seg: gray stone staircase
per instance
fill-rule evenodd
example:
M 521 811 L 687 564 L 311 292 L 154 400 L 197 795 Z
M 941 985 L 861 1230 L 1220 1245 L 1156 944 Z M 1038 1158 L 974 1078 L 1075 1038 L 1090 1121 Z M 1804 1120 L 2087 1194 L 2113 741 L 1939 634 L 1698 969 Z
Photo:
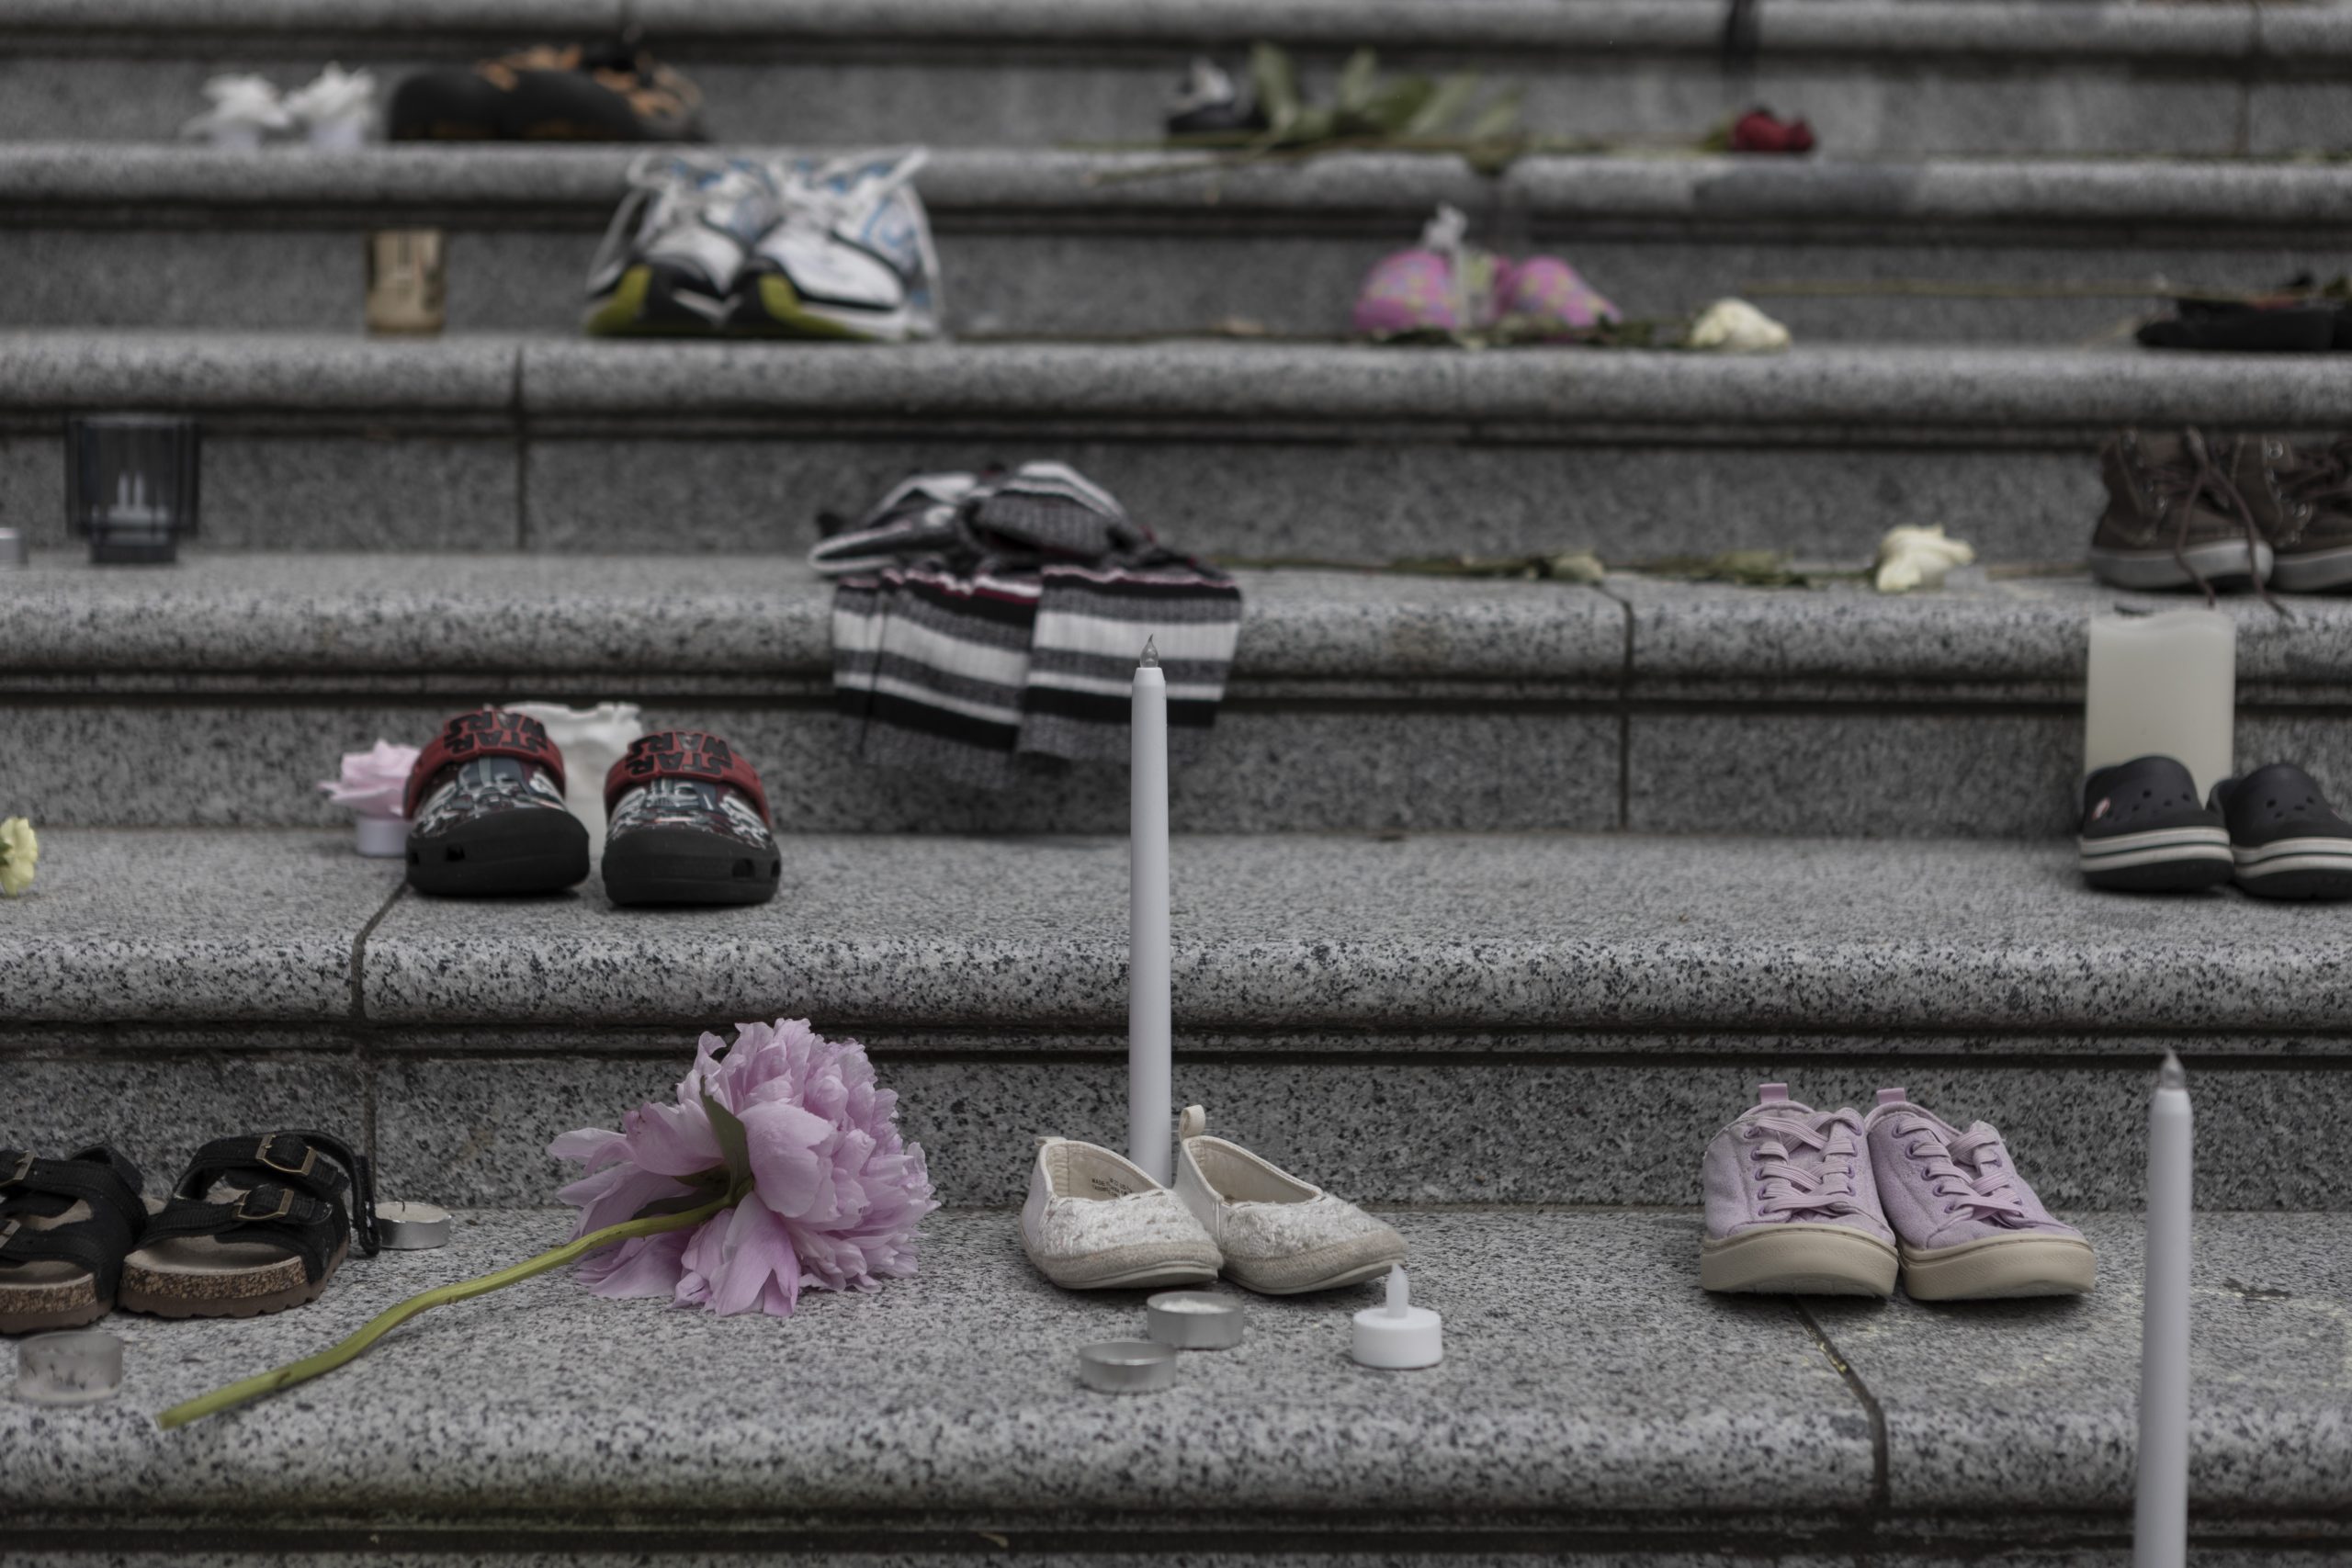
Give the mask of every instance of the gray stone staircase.
M 1339 337 L 1363 273 L 1380 256 L 1411 243 L 1438 203 L 1464 209 L 1477 239 L 1513 252 L 1558 249 L 1634 318 L 1679 319 L 1724 293 L 1754 299 L 1809 344 L 1930 342 L 2068 345 L 2108 342 L 2153 308 L 2156 287 L 2240 287 L 2340 271 L 2352 228 L 2352 172 L 2338 164 L 2136 159 L 1855 161 L 1851 155 L 1786 161 L 1683 156 L 1527 158 L 1487 178 L 1452 156 L 1361 153 L 1204 173 L 1200 155 L 950 147 L 936 149 L 919 183 L 937 231 L 951 327 L 962 336 L 1129 339 L 1241 322 L 1275 334 Z M 372 230 L 428 226 L 447 234 L 451 329 L 573 333 L 582 310 L 576 287 L 641 149 L 386 146 L 357 157 L 279 148 L 261 156 L 182 146 L 42 141 L 15 146 L 0 169 L 0 261 L 18 281 L 0 300 L 0 325 L 352 332 L 362 318 L 362 235 Z
M 205 1137 L 265 1122 L 348 1129 L 373 1148 L 387 1192 L 461 1211 L 452 1248 L 353 1263 L 317 1306 L 234 1325 L 112 1318 L 131 1347 L 123 1398 L 78 1415 L 0 1400 L 0 1560 L 38 1568 L 345 1561 L 1269 1563 L 2120 1563 L 2129 1558 L 2144 1095 L 2164 1050 L 2188 1061 L 2199 1123 L 2193 1491 L 2200 1562 L 2327 1561 L 2352 1551 L 2352 1187 L 2337 1148 L 2352 1103 L 2346 909 L 2089 895 L 2071 866 L 2086 618 L 2126 602 L 2075 568 L 2099 498 L 2089 453 L 2120 423 L 2335 434 L 2352 428 L 2352 383 L 2332 359 L 2152 355 L 2115 341 L 2157 282 L 2243 285 L 2342 266 L 2348 176 L 2290 152 L 2346 143 L 2352 6 L 1765 0 L 1758 62 L 1726 74 L 1714 1 L 1139 0 L 15 0 L 0 16 L 0 511 L 40 547 L 31 570 L 0 572 L 0 807 L 42 827 L 40 881 L 0 908 L 0 1145 L 127 1144 L 159 1187 Z M 1394 1217 L 1450 1338 L 1434 1372 L 1375 1376 L 1344 1360 L 1346 1301 L 1252 1301 L 1249 1341 L 1148 1402 L 1086 1395 L 1066 1365 L 1076 1343 L 1138 1329 L 1138 1302 L 1057 1292 L 1020 1258 L 1011 1219 L 1035 1132 L 1119 1142 L 1125 1120 L 1125 780 L 1083 772 L 1000 798 L 866 767 L 829 692 L 828 591 L 801 563 L 819 510 L 854 511 L 909 469 L 1035 456 L 1072 459 L 1187 549 L 1344 561 L 1593 547 L 1617 568 L 1599 585 L 1258 567 L 1215 747 L 1173 784 L 1177 1094 L 1256 1149 Z M 213 70 L 434 63 L 634 24 L 707 87 L 731 147 L 923 141 L 957 343 L 898 350 L 582 341 L 576 284 L 630 161 L 627 149 L 456 148 L 233 156 L 165 144 Z M 321 1347 L 399 1299 L 556 1242 L 550 1138 L 671 1089 L 697 1032 L 784 1014 L 867 1043 L 941 1188 L 919 1278 L 770 1323 L 594 1301 L 557 1277 L 426 1316 L 334 1380 L 175 1435 L 147 1418 L 171 1401 Z M 487 700 L 636 701 L 652 723 L 717 729 L 759 764 L 786 836 L 785 893 L 756 910 L 632 912 L 601 895 L 459 904 L 409 894 L 311 788 L 342 752 Z M 1960 1307 L 1707 1298 L 1696 1286 L 1698 1151 L 1765 1077 L 1832 1105 L 1896 1082 L 1954 1118 L 1993 1120 L 2101 1257 L 2090 1299 Z M 1654 144 L 1649 156 L 1535 156 L 1486 177 L 1448 158 L 1374 156 L 1136 179 L 1142 141 L 1185 59 L 1279 38 L 1319 81 L 1360 40 L 1394 64 L 1523 82 L 1536 130 Z M 1745 289 L 1799 330 L 1792 355 L 1377 350 L 1336 341 L 1356 276 L 1448 200 L 1503 241 L 1560 248 L 1633 312 L 1665 316 Z M 205 425 L 205 534 L 176 569 L 92 569 L 62 527 L 62 416 L 131 405 L 193 412 Z M 2241 759 L 2295 758 L 2352 798 L 2352 601 L 2238 601 Z M 426 342 L 359 337 L 360 233 L 415 224 L 452 234 L 452 332 Z M 1939 594 L 1883 599 L 1850 579 L 1887 525 L 1932 521 L 1982 553 Z M 1752 164 L 1657 151 L 1758 98 L 1814 119 L 1829 158 Z M 1823 581 L 1769 591 L 1680 581 L 1625 565 L 1737 546 L 1795 550 Z M 1178 336 L 1240 316 L 1278 341 Z

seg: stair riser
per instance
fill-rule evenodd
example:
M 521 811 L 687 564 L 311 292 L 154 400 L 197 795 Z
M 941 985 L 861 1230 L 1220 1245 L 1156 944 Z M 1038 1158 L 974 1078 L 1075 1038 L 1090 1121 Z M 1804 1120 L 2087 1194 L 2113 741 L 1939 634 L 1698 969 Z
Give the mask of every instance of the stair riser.
M 1058 418 L 917 432 L 863 431 L 849 436 L 778 423 L 722 434 L 691 425 L 534 426 L 528 441 L 388 412 L 369 433 L 303 421 L 205 415 L 204 544 L 224 549 L 804 552 L 814 540 L 820 510 L 858 511 L 904 475 L 1046 456 L 1075 464 L 1182 548 L 1245 558 L 1309 553 L 1365 561 L 1443 551 L 1505 554 L 1591 547 L 1616 563 L 1742 547 L 1787 548 L 1815 558 L 1865 559 L 1892 524 L 1940 522 L 1988 560 L 2079 560 L 2104 501 L 2093 458 L 2101 432 L 1817 431 L 1504 428 L 1365 422 L 1304 430 L 1153 426 L 1117 439 Z M 62 445 L 53 420 L 0 428 L 0 503 L 39 547 L 64 545 Z
M 1204 1103 L 1215 1128 L 1340 1193 L 1381 1203 L 1698 1203 L 1700 1153 L 1767 1078 L 1785 1080 L 1809 1104 L 1868 1106 L 1877 1087 L 1894 1082 L 1951 1120 L 1994 1122 L 2044 1200 L 2060 1208 L 2135 1208 L 2143 1197 L 2145 1107 L 2154 1042 L 2098 1042 L 2115 1055 L 1958 1060 L 1946 1041 L 1837 1042 L 1846 1055 L 1787 1041 L 1717 1039 L 1653 1065 L 1636 1059 L 1467 1062 L 1480 1039 L 1368 1061 L 1325 1054 L 1282 1061 L 1283 1040 L 1252 1042 L 1241 1059 L 1201 1059 L 1182 1041 L 1181 1004 L 1176 1104 Z M 576 1031 L 528 1055 L 410 1054 L 396 1034 L 373 1036 L 363 1053 L 333 1029 L 299 1037 L 313 1049 L 263 1053 L 245 1043 L 160 1053 L 33 1043 L 29 1055 L 0 1054 L 0 1128 L 36 1149 L 117 1139 L 159 1180 L 207 1138 L 255 1122 L 372 1129 L 384 1191 L 449 1205 L 547 1206 L 568 1169 L 544 1154 L 550 1139 L 579 1125 L 611 1126 L 639 1100 L 668 1097 L 690 1058 L 690 1031 L 656 1056 L 636 1033 L 609 1052 Z M 902 1129 L 923 1145 L 942 1199 L 952 1204 L 1018 1203 L 1027 1179 L 1032 1134 L 1052 1133 L 1124 1145 L 1125 1076 L 1120 1040 L 1080 1040 L 1074 1059 L 910 1056 L 876 1043 L 881 1076 L 900 1096 Z M 2352 1181 L 2336 1160 L 2281 1158 L 2279 1150 L 2324 1148 L 2352 1110 L 2352 1057 L 2334 1054 L 2292 1065 L 2197 1060 L 2198 1203 L 2213 1209 L 2352 1208 Z M 1657 1043 L 1634 1036 L 1611 1043 L 1640 1053 Z
M 1857 59 L 1767 60 L 1754 72 L 1727 76 L 1711 57 L 1713 39 L 1702 25 L 1687 48 L 1666 53 L 1609 48 L 1601 36 L 1577 51 L 1383 51 L 1392 69 L 1479 70 L 1491 88 L 1521 87 L 1526 125 L 1549 136 L 1693 144 L 1715 123 L 1758 101 L 1811 119 L 1824 146 L 1842 156 L 2073 152 L 2116 154 L 2277 152 L 2334 144 L 2328 102 L 2337 82 L 2285 80 L 2278 64 L 2251 65 L 2248 84 L 2227 79 L 2209 62 L 1987 59 L 1963 62 L 1882 51 Z M 876 44 L 856 49 L 804 42 L 664 44 L 654 45 L 703 87 L 714 133 L 741 141 L 1043 145 L 1074 141 L 1136 141 L 1158 136 L 1162 104 L 1195 46 L 1123 50 L 1016 43 L 1001 51 Z M 257 71 L 286 85 L 300 85 L 330 61 L 371 70 L 387 88 L 414 68 L 463 62 L 497 48 L 479 39 L 452 39 L 442 51 L 334 39 L 308 43 L 157 38 L 153 54 L 134 56 L 101 40 L 70 49 L 28 44 L 0 60 L 0 139 L 169 140 L 204 106 L 200 85 L 215 73 Z M 1340 51 L 1306 51 L 1308 90 L 1325 93 Z M 1219 51 L 1238 63 L 1238 44 Z
M 1431 698 L 1322 703 L 1238 698 L 1221 716 L 1210 753 L 1174 777 L 1171 813 L 1179 831 L 1560 830 L 1893 837 L 2051 838 L 2073 832 L 2083 732 L 2078 694 L 2022 706 L 1960 703 L 1886 705 L 1850 687 L 1840 701 L 1795 705 L 1518 700 L 1494 703 Z M 558 683 L 490 683 L 416 703 L 360 694 L 307 705 L 153 702 L 0 704 L 0 730 L 39 742 L 0 750 L 0 801 L 47 827 L 333 827 L 346 819 L 311 786 L 334 773 L 339 756 L 382 737 L 417 743 L 453 712 L 485 700 L 643 700 L 649 727 L 706 729 L 727 737 L 762 769 L 782 832 L 1123 832 L 1129 813 L 1124 771 L 1095 768 L 1000 795 L 859 762 L 853 723 L 813 698 L 714 704 L 643 695 L 624 682 L 575 679 Z M 2247 705 L 2239 711 L 2236 753 L 2245 766 L 2288 759 L 2309 768 L 2339 799 L 2352 795 L 2352 716 L 2325 709 Z
M 1808 343 L 1939 342 L 2062 345 L 2109 338 L 2156 308 L 2132 288 L 2157 282 L 2236 288 L 2336 270 L 2346 246 L 2324 235 L 2231 231 L 2228 245 L 2146 247 L 2111 232 L 1905 234 L 1901 231 L 1828 237 L 1612 224 L 1542 222 L 1516 233 L 1479 224 L 1479 239 L 1509 251 L 1564 254 L 1631 318 L 1678 319 L 1726 294 L 1752 299 Z M 369 220 L 277 215 L 257 229 L 246 209 L 210 214 L 201 227 L 87 226 L 40 213 L 0 220 L 0 269 L 19 282 L 0 303 L 0 327 L 168 327 L 173 329 L 357 331 L 363 320 L 365 233 L 368 228 L 442 227 L 448 235 L 448 330 L 573 332 L 582 319 L 582 285 L 605 215 L 545 229 L 481 228 L 474 219 L 391 209 Z M 1346 335 L 1356 288 L 1374 261 L 1414 242 L 1422 213 L 1322 225 L 1224 224 L 1208 212 L 1155 229 L 1118 223 L 1018 233 L 1016 216 L 984 227 L 950 216 L 937 224 L 951 330 L 961 334 L 1102 336 L 1187 333 L 1238 320 L 1283 334 Z M 2032 290 L 2102 289 L 2093 297 L 2031 298 Z M 1924 292 L 1868 292 L 1918 284 Z

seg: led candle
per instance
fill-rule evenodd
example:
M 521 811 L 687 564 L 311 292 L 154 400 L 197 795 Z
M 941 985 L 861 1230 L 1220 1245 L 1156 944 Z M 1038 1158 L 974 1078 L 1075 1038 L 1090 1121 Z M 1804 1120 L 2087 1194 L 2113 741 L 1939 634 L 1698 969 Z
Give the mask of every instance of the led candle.
M 2185 1568 L 2187 1535 L 2190 1235 L 2193 1180 L 2192 1114 L 2183 1070 L 2176 1056 L 2167 1053 L 2151 1107 L 2143 1277 L 2143 1329 L 2133 1568 Z
M 2146 615 L 2098 617 L 2090 621 L 2084 773 L 2148 755 L 2170 756 L 2184 764 L 2194 777 L 2200 800 L 2233 772 L 2235 623 L 2228 615 L 2213 610 L 2188 609 Z
M 1172 1097 L 1167 705 L 1166 684 L 1153 642 L 1147 642 L 1131 687 L 1131 923 L 1129 1046 L 1128 1158 L 1163 1185 L 1172 1180 Z

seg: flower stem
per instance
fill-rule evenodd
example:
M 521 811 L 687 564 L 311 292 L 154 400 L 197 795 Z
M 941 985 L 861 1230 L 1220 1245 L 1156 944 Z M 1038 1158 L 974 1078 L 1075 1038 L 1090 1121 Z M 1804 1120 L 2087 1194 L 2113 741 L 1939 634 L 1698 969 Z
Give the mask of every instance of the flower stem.
M 322 1352 L 224 1387 L 165 1410 L 156 1417 L 159 1427 L 168 1430 L 235 1407 L 269 1393 L 298 1384 L 348 1363 L 397 1325 L 429 1309 L 478 1296 L 573 1262 L 604 1247 L 623 1241 L 693 1227 L 732 1205 L 739 1194 L 731 1191 L 698 1207 L 680 1213 L 638 1218 L 599 1230 L 515 1265 L 473 1280 L 448 1284 L 417 1294 L 384 1312 L 345 1339 Z

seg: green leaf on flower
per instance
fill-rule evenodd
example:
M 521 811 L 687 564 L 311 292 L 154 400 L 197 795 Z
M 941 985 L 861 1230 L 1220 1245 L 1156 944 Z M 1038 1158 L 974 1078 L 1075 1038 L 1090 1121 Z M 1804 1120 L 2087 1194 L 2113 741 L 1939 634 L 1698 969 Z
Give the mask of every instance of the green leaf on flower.
M 1479 78 L 1476 73 L 1464 73 L 1448 75 L 1437 83 L 1409 118 L 1397 128 L 1397 134 L 1403 138 L 1431 137 L 1443 134 L 1467 109 L 1478 87 Z
M 1521 112 L 1522 92 L 1515 88 L 1490 101 L 1470 123 L 1464 135 L 1473 142 L 1496 141 L 1513 136 L 1519 129 Z
M 725 1164 L 729 1192 L 739 1196 L 752 1188 L 752 1180 L 748 1151 L 748 1134 L 741 1120 L 713 1099 L 705 1089 L 701 1093 L 701 1099 Z
M 1284 133 L 1298 118 L 1302 106 L 1295 65 L 1286 51 L 1277 45 L 1261 41 L 1251 47 L 1250 71 L 1257 104 L 1265 116 L 1271 130 L 1278 135 Z
M 1377 62 L 1375 52 L 1368 48 L 1360 48 L 1350 56 L 1338 75 L 1335 92 L 1336 106 L 1344 114 L 1361 113 L 1371 106 L 1377 79 Z

